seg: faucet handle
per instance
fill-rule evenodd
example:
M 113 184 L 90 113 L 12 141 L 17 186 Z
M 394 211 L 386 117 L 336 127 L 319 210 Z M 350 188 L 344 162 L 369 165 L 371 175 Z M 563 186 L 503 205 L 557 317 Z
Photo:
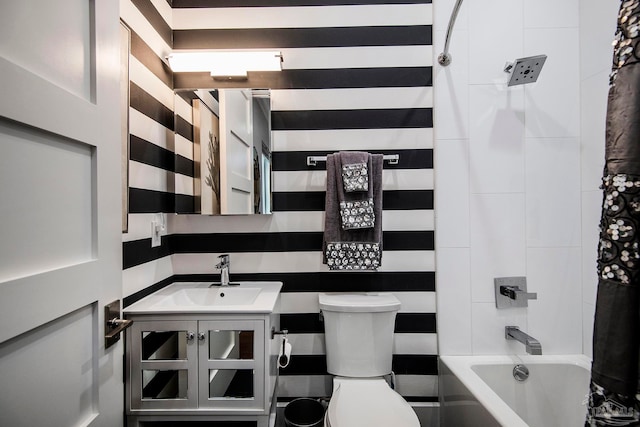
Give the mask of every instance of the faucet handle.
M 521 289 L 517 286 L 513 286 L 501 285 L 500 288 L 500 294 L 508 297 L 513 300 L 537 300 L 537 293 L 529 293 Z
M 220 260 L 220 261 L 216 266 L 216 268 L 220 269 L 226 267 L 230 265 L 230 258 L 229 254 L 223 254 L 218 256 L 218 257 Z

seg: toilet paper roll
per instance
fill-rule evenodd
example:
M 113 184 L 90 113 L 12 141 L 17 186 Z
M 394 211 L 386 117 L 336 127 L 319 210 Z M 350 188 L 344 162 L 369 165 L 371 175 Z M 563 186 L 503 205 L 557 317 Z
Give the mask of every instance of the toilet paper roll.
M 280 347 L 279 355 L 278 360 L 278 366 L 281 368 L 285 368 L 289 365 L 291 355 L 292 347 L 291 343 L 288 342 L 288 339 L 285 335 L 282 339 L 282 343 Z

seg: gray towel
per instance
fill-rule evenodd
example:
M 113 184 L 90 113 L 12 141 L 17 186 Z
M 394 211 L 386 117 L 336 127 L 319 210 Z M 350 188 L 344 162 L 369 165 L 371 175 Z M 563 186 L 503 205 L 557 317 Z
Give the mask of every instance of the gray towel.
M 382 183 L 383 155 L 353 152 L 343 152 L 327 156 L 327 185 L 325 211 L 325 227 L 323 239 L 323 262 L 333 269 L 374 269 L 380 266 L 382 249 Z M 347 229 L 342 228 L 340 212 L 340 201 L 356 202 L 368 200 L 370 197 L 373 201 L 373 209 L 375 217 L 375 222 L 373 228 Z M 367 192 L 357 192 L 345 194 L 342 183 L 341 164 L 357 163 L 358 156 L 365 154 L 367 158 L 369 177 L 369 188 Z M 341 260 L 340 266 L 335 265 L 335 256 Z M 352 245 L 344 245 L 344 243 L 355 243 Z

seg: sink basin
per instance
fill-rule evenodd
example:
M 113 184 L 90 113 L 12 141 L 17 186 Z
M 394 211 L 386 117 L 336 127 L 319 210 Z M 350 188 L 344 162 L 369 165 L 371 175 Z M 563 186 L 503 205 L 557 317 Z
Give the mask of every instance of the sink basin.
M 219 306 L 248 305 L 253 304 L 262 289 L 258 287 L 217 287 L 206 288 L 196 287 L 194 288 L 188 288 L 180 289 L 168 295 L 157 303 L 159 305 L 172 305 L 185 306 L 194 305 L 199 306 L 203 305 L 210 306 Z
M 124 310 L 125 313 L 135 314 L 168 313 L 270 313 L 274 311 L 282 285 L 282 282 L 242 282 L 237 286 L 210 286 L 212 282 L 177 282 L 171 284 L 131 305 Z

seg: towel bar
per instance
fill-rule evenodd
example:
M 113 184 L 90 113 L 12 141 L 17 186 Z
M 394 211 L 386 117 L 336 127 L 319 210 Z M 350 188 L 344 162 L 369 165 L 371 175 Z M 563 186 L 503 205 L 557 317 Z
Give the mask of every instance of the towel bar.
M 307 166 L 316 166 L 318 161 L 319 162 L 325 162 L 327 158 L 326 156 L 307 156 Z M 399 156 L 398 154 L 395 154 L 391 155 L 384 155 L 383 159 L 393 165 L 398 164 L 399 160 Z

